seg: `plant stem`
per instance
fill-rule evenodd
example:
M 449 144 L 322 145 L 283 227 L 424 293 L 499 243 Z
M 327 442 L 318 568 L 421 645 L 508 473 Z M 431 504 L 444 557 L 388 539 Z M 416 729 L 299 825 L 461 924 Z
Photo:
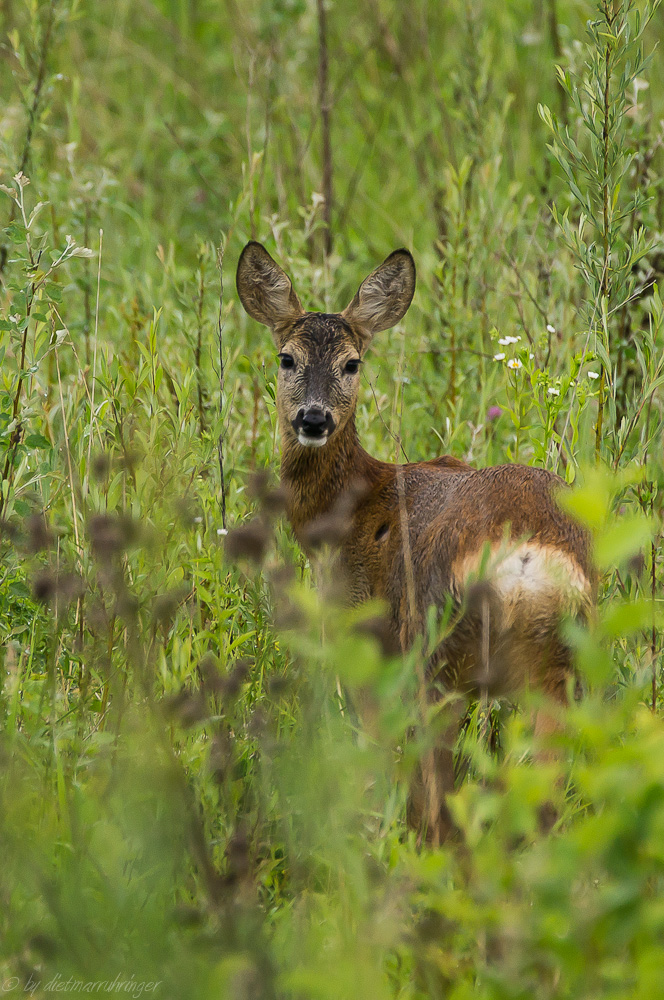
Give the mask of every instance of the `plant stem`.
M 330 133 L 330 105 L 328 79 L 328 58 L 326 13 L 324 0 L 317 0 L 318 25 L 319 33 L 319 63 L 318 67 L 319 83 L 319 105 L 322 133 L 323 187 L 324 204 L 323 209 L 325 225 L 324 244 L 325 255 L 330 256 L 333 247 L 331 220 L 333 197 L 333 170 Z
M 652 539 L 651 548 L 651 590 L 652 612 L 651 648 L 652 666 L 652 711 L 655 712 L 657 707 L 657 664 L 656 660 L 657 650 L 657 630 L 655 622 L 656 598 L 656 578 L 657 536 Z M 650 487 L 651 495 L 650 500 L 651 516 L 654 520 L 655 512 L 654 506 L 655 500 L 655 484 L 651 482 Z
M 205 286 L 204 258 L 201 253 L 199 271 L 199 281 L 198 296 L 196 306 L 196 317 L 197 321 L 195 355 L 195 361 L 197 377 L 197 394 L 199 425 L 199 433 L 202 436 L 206 428 L 205 426 L 203 401 L 203 388 L 201 366 L 202 345 L 203 313 Z
M 27 299 L 25 325 L 21 345 L 20 361 L 18 370 L 17 385 L 12 406 L 12 422 L 16 422 L 9 444 L 0 480 L 0 516 L 1 518 L 5 507 L 5 494 L 2 487 L 6 481 L 8 485 L 6 496 L 8 500 L 14 468 L 16 452 L 22 436 L 22 425 L 18 416 L 24 381 L 23 374 L 25 367 L 25 360 L 29 322 L 36 288 L 33 282 L 30 287 L 30 293 Z
M 219 298 L 218 329 L 219 375 L 219 403 L 220 425 L 218 440 L 218 457 L 220 472 L 221 508 L 222 527 L 226 530 L 226 497 L 224 467 L 224 434 L 222 417 L 223 412 L 225 374 L 223 352 L 223 319 L 222 315 L 223 305 L 223 268 L 224 246 L 222 242 L 217 251 L 220 287 Z
M 602 148 L 602 231 L 603 261 L 600 289 L 601 298 L 608 300 L 610 294 L 609 265 L 610 251 L 608 170 L 610 131 L 610 106 L 611 56 L 610 44 L 608 39 L 605 43 L 604 66 Z M 595 445 L 595 456 L 597 463 L 600 459 L 605 399 L 606 374 L 604 363 L 602 363 L 598 402 Z M 608 0 L 604 0 L 604 16 L 609 30 L 613 25 L 615 15 L 610 12 Z M 607 335 L 606 351 L 609 355 L 610 348 Z M 609 312 L 607 301 L 606 314 Z
M 29 156 L 45 78 L 47 58 L 50 46 L 55 15 L 55 10 L 58 0 L 50 0 L 45 29 L 39 54 L 39 64 L 33 92 L 33 98 L 28 117 L 28 122 L 25 139 L 17 173 L 25 173 Z M 0 276 L 4 271 L 7 260 L 8 252 L 7 248 L 4 244 L 0 249 Z M 9 226 L 14 222 L 17 204 L 13 201 L 9 219 Z
M 562 47 L 560 37 L 557 7 L 557 0 L 548 0 L 548 13 L 549 31 L 554 58 L 559 62 L 562 55 Z M 560 116 L 563 123 L 567 123 L 568 118 L 567 97 L 565 89 L 559 85 L 558 89 L 560 97 Z

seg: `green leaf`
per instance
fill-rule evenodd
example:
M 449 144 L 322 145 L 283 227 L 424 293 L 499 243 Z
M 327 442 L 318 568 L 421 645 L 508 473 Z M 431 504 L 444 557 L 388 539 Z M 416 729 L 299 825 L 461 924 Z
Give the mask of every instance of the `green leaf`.
M 609 606 L 602 616 L 602 630 L 606 636 L 613 638 L 623 637 L 642 629 L 651 626 L 653 622 L 654 610 L 652 601 L 644 599 L 640 599 L 630 602 L 623 602 Z
M 604 569 L 622 564 L 631 557 L 637 554 L 652 537 L 654 528 L 652 521 L 641 514 L 636 514 L 629 516 L 624 516 L 615 523 L 609 526 L 596 541 L 595 550 L 595 560 L 598 567 Z
M 29 448 L 42 449 L 51 449 L 51 442 L 39 433 L 32 433 L 25 438 L 24 441 L 25 446 Z

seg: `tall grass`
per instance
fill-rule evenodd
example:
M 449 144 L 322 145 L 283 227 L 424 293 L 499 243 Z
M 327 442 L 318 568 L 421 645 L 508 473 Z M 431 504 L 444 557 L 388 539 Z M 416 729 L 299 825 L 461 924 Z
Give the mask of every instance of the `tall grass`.
M 649 998 L 661 992 L 662 936 L 661 528 L 664 311 L 658 286 L 663 257 L 660 9 L 634 2 L 524 4 L 334 3 L 324 7 L 329 143 L 321 130 L 321 5 L 292 2 L 223 7 L 200 0 L 103 6 L 61 1 L 4 9 L 3 244 L 0 331 L 0 503 L 1 759 L 0 986 L 38 996 L 93 990 L 168 997 Z M 263 239 L 287 267 L 309 308 L 341 309 L 361 277 L 395 245 L 410 245 L 418 264 L 418 293 L 406 322 L 379 338 L 365 368 L 357 422 L 364 445 L 379 457 L 420 459 L 446 451 L 479 465 L 515 461 L 545 465 L 576 485 L 569 504 L 593 533 L 602 582 L 596 621 L 573 634 L 582 696 L 561 714 L 554 754 L 540 754 L 530 721 L 539 700 L 476 706 L 459 747 L 460 785 L 450 801 L 462 838 L 436 851 L 418 850 L 404 820 L 407 780 L 423 748 L 415 741 L 417 649 L 403 659 L 383 650 L 376 607 L 344 612 L 332 598 L 324 554 L 312 565 L 295 546 L 265 472 L 278 464 L 273 349 L 237 306 L 231 272 L 249 236 Z

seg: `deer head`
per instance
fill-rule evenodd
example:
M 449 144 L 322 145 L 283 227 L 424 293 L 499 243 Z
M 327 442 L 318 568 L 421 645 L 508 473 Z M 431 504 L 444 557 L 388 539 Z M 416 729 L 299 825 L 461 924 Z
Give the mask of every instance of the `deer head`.
M 277 406 L 282 436 L 286 442 L 303 447 L 322 447 L 349 423 L 356 409 L 360 367 L 365 352 L 374 334 L 395 325 L 407 311 L 414 293 L 416 277 L 413 258 L 406 249 L 395 250 L 362 284 L 344 312 L 331 314 L 304 311 L 289 278 L 260 243 L 251 241 L 243 250 L 237 268 L 237 288 L 241 302 L 250 316 L 271 329 L 280 361 L 277 388 Z

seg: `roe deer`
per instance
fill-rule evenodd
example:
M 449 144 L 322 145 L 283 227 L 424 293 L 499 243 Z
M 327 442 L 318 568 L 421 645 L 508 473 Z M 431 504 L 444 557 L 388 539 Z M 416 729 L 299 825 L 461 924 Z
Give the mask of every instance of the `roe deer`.
M 315 522 L 343 509 L 348 525 L 339 542 L 339 559 L 352 603 L 375 597 L 386 601 L 393 638 L 404 650 L 424 631 L 429 607 L 444 608 L 451 600 L 458 613 L 458 623 L 430 657 L 428 668 L 431 698 L 437 683 L 462 691 L 515 692 L 530 682 L 563 702 L 571 669 L 571 654 L 558 632 L 563 614 L 585 615 L 592 604 L 594 587 L 588 539 L 584 531 L 559 509 L 552 493 L 564 484 L 548 471 L 516 464 L 477 469 L 449 456 L 400 466 L 372 458 L 359 443 L 355 423 L 360 364 L 374 334 L 395 325 L 406 314 L 415 290 L 415 264 L 407 249 L 395 250 L 363 283 L 344 312 L 331 314 L 304 311 L 289 279 L 261 244 L 252 241 L 245 246 L 237 268 L 237 290 L 248 315 L 271 329 L 280 361 L 276 399 L 282 446 L 281 479 L 286 492 L 287 513 L 298 540 L 305 548 Z M 411 788 L 408 821 L 436 843 L 449 832 L 450 820 L 443 796 L 453 788 L 452 747 L 442 741 L 430 758 L 429 774 L 421 772 Z

